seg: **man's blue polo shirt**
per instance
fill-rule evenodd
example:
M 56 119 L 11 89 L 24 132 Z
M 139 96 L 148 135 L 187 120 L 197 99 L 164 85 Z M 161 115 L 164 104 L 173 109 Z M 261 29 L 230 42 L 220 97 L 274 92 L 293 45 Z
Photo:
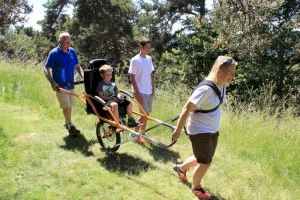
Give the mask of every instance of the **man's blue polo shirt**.
M 75 65 L 79 64 L 78 59 L 76 53 L 74 49 L 70 47 L 67 52 L 67 53 L 63 52 L 63 51 L 60 46 L 58 46 L 53 49 L 50 52 L 46 60 L 45 66 L 49 68 L 52 68 L 52 73 L 54 81 L 59 84 L 59 86 L 65 89 L 69 90 L 74 88 L 74 79 Z

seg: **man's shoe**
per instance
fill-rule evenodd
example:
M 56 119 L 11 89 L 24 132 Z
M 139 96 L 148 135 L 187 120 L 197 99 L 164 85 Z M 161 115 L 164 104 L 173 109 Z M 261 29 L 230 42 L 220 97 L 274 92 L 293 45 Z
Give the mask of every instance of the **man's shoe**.
M 73 124 L 66 124 L 65 126 L 69 133 L 69 136 L 74 137 L 78 137 L 80 133 L 81 132 L 77 129 L 76 128 Z

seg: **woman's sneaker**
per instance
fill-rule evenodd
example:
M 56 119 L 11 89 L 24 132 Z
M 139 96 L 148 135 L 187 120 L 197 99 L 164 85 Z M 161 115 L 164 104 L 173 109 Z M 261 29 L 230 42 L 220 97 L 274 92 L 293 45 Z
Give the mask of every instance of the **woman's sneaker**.
M 186 183 L 188 183 L 188 179 L 186 175 L 186 171 L 184 171 L 180 170 L 180 164 L 174 164 L 173 169 L 176 173 L 177 172 L 178 175 L 181 182 Z
M 192 188 L 193 193 L 199 198 L 197 199 L 210 199 L 211 195 L 207 192 L 201 187 L 196 187 L 198 188 Z

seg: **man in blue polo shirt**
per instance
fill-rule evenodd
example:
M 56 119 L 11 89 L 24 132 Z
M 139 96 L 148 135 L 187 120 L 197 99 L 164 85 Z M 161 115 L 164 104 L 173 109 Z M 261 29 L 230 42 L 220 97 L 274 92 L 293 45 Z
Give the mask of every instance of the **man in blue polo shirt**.
M 81 77 L 83 77 L 83 71 L 79 63 L 76 53 L 74 49 L 70 47 L 71 41 L 71 37 L 69 33 L 62 33 L 59 37 L 59 45 L 50 51 L 46 61 L 45 66 L 44 72 L 46 77 L 50 83 L 53 89 L 56 93 L 60 106 L 63 110 L 65 121 L 65 126 L 68 131 L 70 136 L 78 136 L 80 132 L 72 123 L 71 117 L 72 109 L 73 96 L 59 91 L 59 87 L 72 91 L 74 88 L 74 76 L 75 68 Z

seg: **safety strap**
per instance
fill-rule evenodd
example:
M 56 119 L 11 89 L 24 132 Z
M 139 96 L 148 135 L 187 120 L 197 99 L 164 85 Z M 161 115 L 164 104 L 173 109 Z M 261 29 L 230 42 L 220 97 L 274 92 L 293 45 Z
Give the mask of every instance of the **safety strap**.
M 225 87 L 223 87 L 223 96 L 216 85 L 211 81 L 207 80 L 203 80 L 197 87 L 198 88 L 205 85 L 211 87 L 214 91 L 218 97 L 220 101 L 220 103 L 214 108 L 209 110 L 197 109 L 192 112 L 199 113 L 210 113 L 218 109 L 221 104 L 222 104 L 225 90 Z

